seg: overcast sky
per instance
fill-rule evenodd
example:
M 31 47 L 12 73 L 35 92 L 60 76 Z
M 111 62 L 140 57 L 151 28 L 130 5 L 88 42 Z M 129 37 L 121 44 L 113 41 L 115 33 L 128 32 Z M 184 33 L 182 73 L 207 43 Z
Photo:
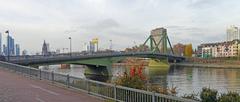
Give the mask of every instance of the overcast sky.
M 240 0 L 0 0 L 0 32 L 3 33 L 7 30 L 9 30 L 11 35 L 15 38 L 16 42 L 21 45 L 21 50 L 26 49 L 30 52 L 40 52 L 44 40 L 49 43 L 51 49 L 60 49 L 69 47 L 69 42 L 68 37 L 71 36 L 73 43 L 73 50 L 76 51 L 84 50 L 84 43 L 86 43 L 93 38 L 98 37 L 100 40 L 100 48 L 109 48 L 110 43 L 109 39 L 113 41 L 113 48 L 117 50 L 132 46 L 133 46 L 135 41 L 137 44 L 141 44 L 148 37 L 151 30 L 157 27 L 164 27 L 168 29 L 168 35 L 173 44 L 179 43 L 193 43 L 194 46 L 204 42 L 209 42 L 224 41 L 226 38 L 226 27 L 232 25 L 239 25 L 240 19 Z

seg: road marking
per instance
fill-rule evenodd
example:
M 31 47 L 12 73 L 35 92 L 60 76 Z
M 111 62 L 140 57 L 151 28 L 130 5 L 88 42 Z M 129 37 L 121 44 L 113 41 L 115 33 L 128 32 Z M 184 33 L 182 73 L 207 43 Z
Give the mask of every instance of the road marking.
M 39 102 L 45 102 L 45 101 L 37 97 L 35 99 Z
M 58 96 L 56 95 L 60 95 L 58 93 L 48 90 L 36 85 L 30 84 L 31 87 L 39 89 L 50 94 Z

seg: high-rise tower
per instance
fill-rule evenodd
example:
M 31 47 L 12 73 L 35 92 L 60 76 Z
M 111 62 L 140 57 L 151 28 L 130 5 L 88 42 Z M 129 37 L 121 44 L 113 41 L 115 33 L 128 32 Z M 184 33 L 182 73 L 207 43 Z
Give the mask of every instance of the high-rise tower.
M 20 45 L 18 44 L 17 43 L 15 48 L 16 50 L 16 56 L 19 56 L 20 54 Z
M 227 41 L 232 41 L 236 39 L 239 39 L 240 41 L 240 32 L 239 28 L 233 25 L 227 28 Z

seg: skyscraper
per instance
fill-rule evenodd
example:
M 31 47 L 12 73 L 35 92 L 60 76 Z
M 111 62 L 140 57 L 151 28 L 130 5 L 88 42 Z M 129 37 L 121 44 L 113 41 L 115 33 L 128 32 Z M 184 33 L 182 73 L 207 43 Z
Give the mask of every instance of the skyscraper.
M 156 43 L 160 42 L 159 46 L 158 47 L 160 51 L 161 52 L 166 53 L 167 51 L 167 39 L 164 37 L 167 37 L 167 29 L 163 28 L 155 28 L 157 29 L 153 29 L 151 32 L 151 34 Z
M 90 44 L 89 48 L 90 52 L 95 52 L 95 44 L 91 41 L 90 40 Z
M 7 47 L 4 43 L 3 48 L 3 54 L 7 56 L 8 55 L 7 51 Z
M 20 45 L 18 44 L 17 43 L 15 48 L 16 50 L 16 56 L 20 56 Z
M 15 45 L 13 37 L 12 38 L 9 34 L 7 37 L 7 44 L 6 48 L 7 48 L 5 55 L 6 55 L 10 54 L 8 55 L 13 56 L 15 55 Z M 9 54 L 8 52 L 9 50 Z
M 227 41 L 231 41 L 237 39 L 239 39 L 240 41 L 240 32 L 239 28 L 233 25 L 231 25 L 231 26 L 227 28 Z
M 10 41 L 10 55 L 14 56 L 15 54 L 15 42 L 13 38 L 14 37 L 9 37 L 11 38 Z

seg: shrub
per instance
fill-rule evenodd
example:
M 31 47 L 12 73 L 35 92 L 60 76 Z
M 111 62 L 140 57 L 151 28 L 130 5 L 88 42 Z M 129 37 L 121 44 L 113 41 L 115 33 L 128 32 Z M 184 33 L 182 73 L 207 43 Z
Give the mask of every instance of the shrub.
M 143 73 L 142 70 L 143 72 L 143 65 L 139 65 L 141 66 L 132 66 L 128 75 L 125 71 L 124 75 L 119 77 L 116 82 L 117 85 L 125 86 L 127 87 L 139 89 L 145 89 L 146 79 L 146 78 Z
M 234 92 L 228 92 L 227 94 L 223 94 L 219 97 L 218 102 L 240 102 L 240 97 L 238 93 Z
M 126 74 L 124 74 L 124 76 L 118 78 L 116 82 L 117 85 L 121 85 L 122 86 L 134 88 L 139 89 L 143 89 L 145 85 L 145 81 L 140 78 L 140 77 L 136 75 L 137 76 L 130 76 Z
M 217 102 L 217 93 L 219 93 L 215 90 L 208 88 L 203 88 L 201 94 L 200 93 L 200 97 L 202 101 L 203 102 Z

